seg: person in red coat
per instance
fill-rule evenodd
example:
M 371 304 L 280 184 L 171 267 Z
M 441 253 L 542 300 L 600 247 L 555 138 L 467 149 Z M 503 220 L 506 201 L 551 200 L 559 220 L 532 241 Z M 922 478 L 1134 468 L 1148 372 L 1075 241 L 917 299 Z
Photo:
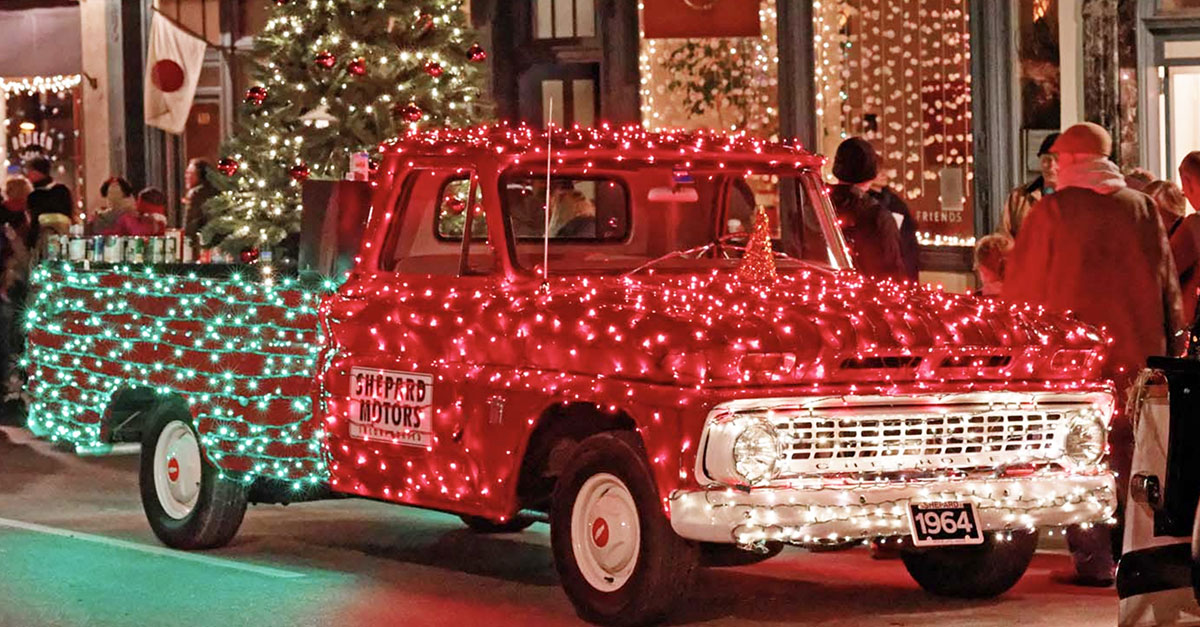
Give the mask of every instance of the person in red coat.
M 1107 131 L 1096 124 L 1082 123 L 1065 130 L 1052 147 L 1060 167 L 1057 192 L 1040 199 L 1029 212 L 1010 259 L 1003 295 L 1006 299 L 1074 313 L 1085 322 L 1105 328 L 1112 340 L 1102 374 L 1114 381 L 1118 395 L 1110 436 L 1110 465 L 1117 474 L 1118 508 L 1123 504 L 1132 458 L 1132 431 L 1129 417 L 1120 412 L 1129 386 L 1150 355 L 1181 354 L 1184 340 L 1180 290 L 1168 241 L 1153 201 L 1145 194 L 1129 189 L 1118 167 L 1107 158 L 1113 143 Z M 1112 528 L 1099 525 L 1087 531 L 1074 529 L 1067 532 L 1076 568 L 1075 582 L 1086 585 L 1110 585 L 1113 579 Z

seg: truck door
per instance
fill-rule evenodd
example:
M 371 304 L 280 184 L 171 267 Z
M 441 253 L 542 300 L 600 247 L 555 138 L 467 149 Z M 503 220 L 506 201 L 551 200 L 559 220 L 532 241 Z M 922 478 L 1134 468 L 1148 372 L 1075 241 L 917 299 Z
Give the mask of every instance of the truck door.
M 472 405 L 469 359 L 484 358 L 473 348 L 486 331 L 478 325 L 477 306 L 483 296 L 494 292 L 493 264 L 477 178 L 472 170 L 460 169 L 413 169 L 405 179 L 397 208 L 393 209 L 377 270 L 356 269 L 329 304 L 327 318 L 331 343 L 321 381 L 332 487 L 335 491 L 450 510 L 472 508 L 477 492 L 463 440 L 465 413 Z

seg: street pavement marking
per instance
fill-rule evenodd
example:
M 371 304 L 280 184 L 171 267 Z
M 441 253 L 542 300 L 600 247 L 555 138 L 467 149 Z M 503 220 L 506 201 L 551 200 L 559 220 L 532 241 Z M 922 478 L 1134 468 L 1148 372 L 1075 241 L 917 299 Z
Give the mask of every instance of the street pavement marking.
M 4 527 L 64 537 L 131 550 L 158 556 L 164 556 L 224 568 L 279 578 L 303 578 L 304 574 L 262 566 L 252 565 L 224 559 L 162 547 L 148 545 L 106 537 L 4 518 L 0 518 L 0 527 Z

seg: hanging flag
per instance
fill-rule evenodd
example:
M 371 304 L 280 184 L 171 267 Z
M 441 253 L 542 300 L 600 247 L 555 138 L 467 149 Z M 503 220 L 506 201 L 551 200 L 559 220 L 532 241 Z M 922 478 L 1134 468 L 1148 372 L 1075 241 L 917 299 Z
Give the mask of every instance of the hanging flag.
M 187 122 L 198 83 L 206 49 L 206 42 L 184 31 L 155 11 L 151 28 L 149 50 L 147 57 L 144 104 L 146 124 L 173 134 L 181 134 Z

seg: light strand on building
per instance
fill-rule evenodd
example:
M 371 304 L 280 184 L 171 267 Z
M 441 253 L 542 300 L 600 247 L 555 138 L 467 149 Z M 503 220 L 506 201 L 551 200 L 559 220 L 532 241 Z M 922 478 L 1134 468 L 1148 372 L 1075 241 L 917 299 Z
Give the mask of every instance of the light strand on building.
M 0 88 L 6 96 L 43 94 L 47 93 L 58 94 L 69 91 L 81 84 L 82 76 L 78 74 L 66 75 L 41 76 L 18 78 L 0 78 Z

